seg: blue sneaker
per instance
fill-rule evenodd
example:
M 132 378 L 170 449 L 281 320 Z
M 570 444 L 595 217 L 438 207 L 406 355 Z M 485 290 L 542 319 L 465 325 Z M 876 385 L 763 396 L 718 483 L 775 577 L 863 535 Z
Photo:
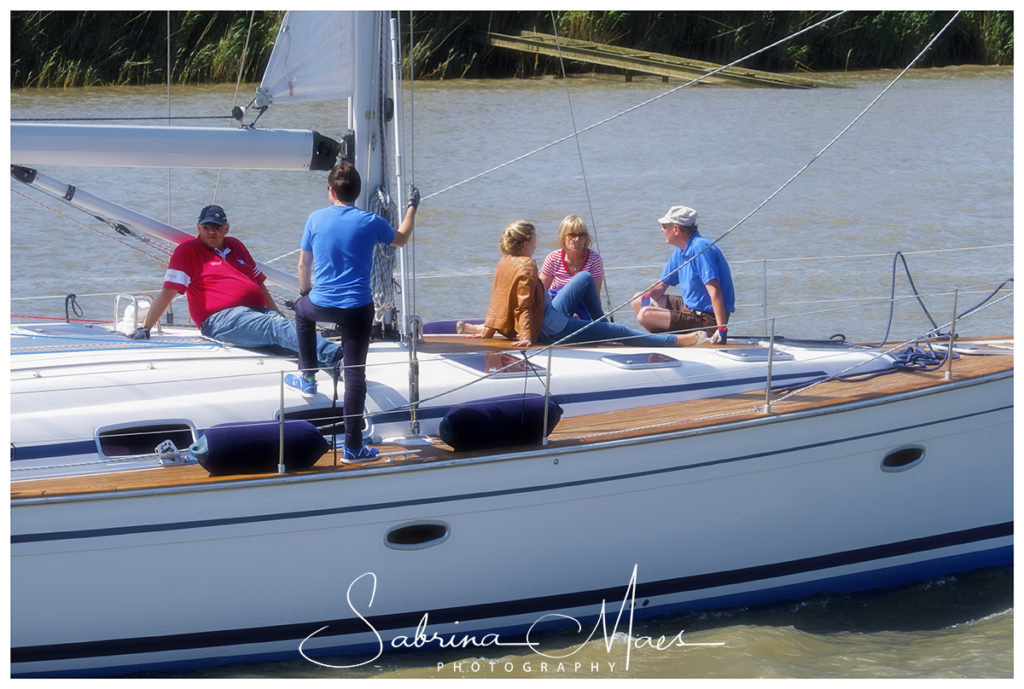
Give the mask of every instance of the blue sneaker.
M 372 461 L 376 460 L 378 453 L 378 449 L 367 446 L 363 446 L 356 450 L 352 450 L 346 446 L 343 453 L 342 461 L 346 463 L 358 463 Z
M 285 384 L 290 387 L 298 390 L 303 397 L 311 398 L 317 395 L 317 385 L 315 380 L 307 380 L 303 375 L 291 374 L 285 375 Z

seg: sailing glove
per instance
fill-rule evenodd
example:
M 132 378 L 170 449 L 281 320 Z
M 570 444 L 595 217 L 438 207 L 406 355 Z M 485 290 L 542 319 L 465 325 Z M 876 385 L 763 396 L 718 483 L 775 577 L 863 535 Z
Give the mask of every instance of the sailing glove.
M 418 209 L 418 206 L 420 202 L 420 193 L 418 189 L 415 185 L 410 184 L 410 189 L 408 202 L 408 206 L 414 209 Z
M 130 337 L 128 338 L 137 340 L 140 339 L 150 339 L 150 329 L 145 327 L 139 327 L 127 336 Z
M 727 328 L 724 326 L 719 326 L 713 336 L 709 339 L 712 344 L 719 344 L 723 345 L 727 344 Z

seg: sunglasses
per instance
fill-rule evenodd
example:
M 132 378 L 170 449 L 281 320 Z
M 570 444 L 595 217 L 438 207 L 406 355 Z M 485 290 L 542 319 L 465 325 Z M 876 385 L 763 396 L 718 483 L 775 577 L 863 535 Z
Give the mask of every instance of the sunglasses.
M 567 233 L 567 236 L 573 238 L 579 238 L 588 236 L 588 233 L 584 232 L 582 233 Z

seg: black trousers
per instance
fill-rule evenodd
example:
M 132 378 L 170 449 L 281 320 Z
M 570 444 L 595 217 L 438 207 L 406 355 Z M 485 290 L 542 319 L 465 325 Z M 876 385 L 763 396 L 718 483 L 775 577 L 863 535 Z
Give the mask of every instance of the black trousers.
M 348 308 L 321 307 L 312 303 L 307 295 L 299 298 L 294 307 L 296 318 L 295 322 L 300 368 L 304 371 L 315 371 L 318 366 L 316 342 L 316 322 L 335 323 L 341 334 L 342 362 L 344 369 L 344 390 L 343 409 L 345 420 L 345 446 L 352 450 L 358 450 L 362 444 L 363 415 L 367 388 L 365 367 L 371 336 L 374 308 L 372 303 L 360 307 Z

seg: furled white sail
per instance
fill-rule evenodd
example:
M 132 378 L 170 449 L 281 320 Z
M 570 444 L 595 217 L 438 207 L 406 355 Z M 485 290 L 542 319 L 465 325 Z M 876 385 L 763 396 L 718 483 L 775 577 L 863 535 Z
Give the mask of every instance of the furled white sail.
M 285 13 L 275 45 L 261 84 L 257 91 L 256 107 L 263 107 L 273 103 L 296 101 L 341 99 L 350 97 L 353 89 L 354 37 L 354 12 L 301 11 Z

